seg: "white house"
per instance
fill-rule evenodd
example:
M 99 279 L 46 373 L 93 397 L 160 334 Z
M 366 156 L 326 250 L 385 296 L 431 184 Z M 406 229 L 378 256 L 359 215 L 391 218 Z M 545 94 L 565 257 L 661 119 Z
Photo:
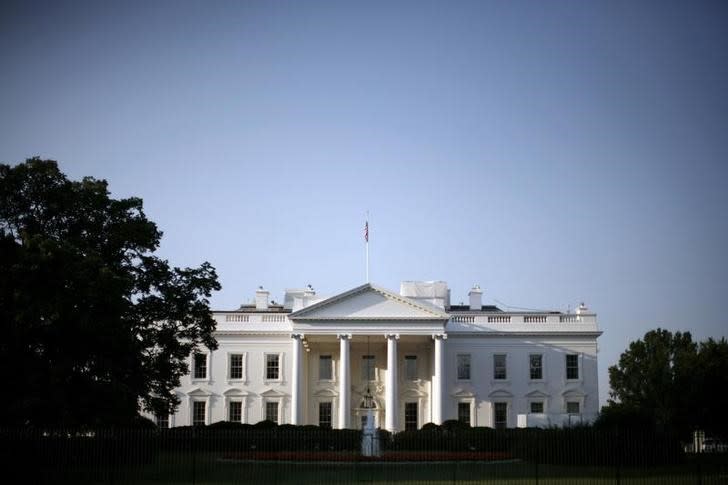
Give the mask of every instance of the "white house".
M 399 294 L 368 283 L 328 298 L 317 296 L 312 288 L 287 290 L 282 305 L 269 300 L 269 293 L 261 288 L 256 293 L 255 304 L 243 305 L 235 311 L 216 311 L 218 350 L 191 355 L 190 371 L 176 391 L 183 401 L 174 416 L 158 418 L 162 426 L 204 425 L 223 420 L 255 423 L 267 418 L 279 423 L 310 424 L 343 428 L 360 428 L 367 401 L 373 404 L 376 425 L 392 431 L 421 427 L 424 423 L 458 419 L 475 426 L 501 427 L 563 425 L 594 419 L 598 410 L 597 339 L 600 335 L 595 316 L 583 304 L 573 313 L 549 312 L 508 312 L 482 304 L 482 291 L 476 286 L 469 291 L 469 305 L 450 305 L 450 291 L 445 282 L 402 282 Z

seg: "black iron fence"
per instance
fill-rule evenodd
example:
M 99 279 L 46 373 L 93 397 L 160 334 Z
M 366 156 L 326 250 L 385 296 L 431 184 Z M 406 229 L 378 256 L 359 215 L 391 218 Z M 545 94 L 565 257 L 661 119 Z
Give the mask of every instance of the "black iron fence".
M 0 430 L 0 449 L 5 483 L 265 483 L 503 483 L 535 484 L 552 483 L 640 483 L 695 484 L 728 483 L 728 456 L 724 454 L 696 455 L 685 454 L 678 440 L 669 435 L 630 430 L 610 431 L 584 427 L 561 429 L 507 429 L 472 428 L 451 423 L 442 426 L 426 425 L 422 430 L 397 433 L 379 432 L 381 451 L 379 456 L 363 456 L 360 431 L 323 429 L 313 426 L 276 426 L 270 423 L 256 425 L 215 425 L 208 427 L 184 427 L 165 430 L 149 429 L 122 430 L 118 429 L 82 430 L 16 429 Z

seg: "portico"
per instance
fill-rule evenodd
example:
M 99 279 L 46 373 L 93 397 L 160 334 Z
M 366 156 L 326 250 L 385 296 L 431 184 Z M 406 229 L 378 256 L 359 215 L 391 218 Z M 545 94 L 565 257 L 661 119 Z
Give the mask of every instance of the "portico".
M 361 402 L 368 388 L 373 398 L 376 424 L 390 431 L 397 431 L 411 425 L 420 426 L 426 422 L 442 423 L 445 329 L 449 316 L 438 307 L 413 302 L 381 288 L 368 284 L 292 313 L 289 317 L 293 330 L 291 342 L 292 367 L 291 424 L 315 423 L 316 404 L 321 414 L 336 409 L 336 419 L 330 422 L 340 428 L 360 428 Z M 326 365 L 332 366 L 330 375 Z M 352 423 L 352 416 L 360 419 Z

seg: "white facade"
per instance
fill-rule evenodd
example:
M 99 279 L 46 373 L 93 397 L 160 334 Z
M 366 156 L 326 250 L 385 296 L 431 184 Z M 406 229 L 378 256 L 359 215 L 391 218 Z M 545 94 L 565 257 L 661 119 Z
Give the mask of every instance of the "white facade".
M 326 425 L 342 428 L 361 428 L 363 399 L 368 388 L 374 400 L 376 425 L 393 431 L 453 419 L 463 419 L 473 426 L 503 427 L 561 425 L 592 420 L 598 411 L 597 348 L 598 329 L 595 315 L 582 305 L 575 313 L 513 313 L 482 305 L 480 288 L 472 288 L 469 305 L 449 305 L 450 291 L 444 282 L 403 282 L 400 295 L 368 283 L 325 300 L 309 289 L 287 291 L 283 305 L 268 303 L 268 293 L 261 289 L 256 292 L 256 305 L 243 305 L 239 310 L 214 312 L 219 349 L 190 358 L 190 373 L 176 390 L 182 401 L 177 413 L 169 418 L 170 427 L 229 420 L 253 423 L 269 418 L 282 423 Z

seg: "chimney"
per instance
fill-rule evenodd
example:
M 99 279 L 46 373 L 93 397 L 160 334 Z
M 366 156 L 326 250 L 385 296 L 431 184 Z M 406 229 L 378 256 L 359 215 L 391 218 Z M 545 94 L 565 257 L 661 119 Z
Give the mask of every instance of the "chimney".
M 315 296 L 315 291 L 312 285 L 308 284 L 306 288 L 304 290 L 304 296 L 309 297 Z
M 469 297 L 470 306 L 470 310 L 479 311 L 482 309 L 482 291 L 477 283 L 468 293 Z
M 590 313 L 588 308 L 583 301 L 576 310 L 576 314 L 578 315 Z
M 256 310 L 263 310 L 268 309 L 268 305 L 269 291 L 265 290 L 260 285 L 257 291 L 256 289 L 256 299 L 255 297 L 256 305 Z

